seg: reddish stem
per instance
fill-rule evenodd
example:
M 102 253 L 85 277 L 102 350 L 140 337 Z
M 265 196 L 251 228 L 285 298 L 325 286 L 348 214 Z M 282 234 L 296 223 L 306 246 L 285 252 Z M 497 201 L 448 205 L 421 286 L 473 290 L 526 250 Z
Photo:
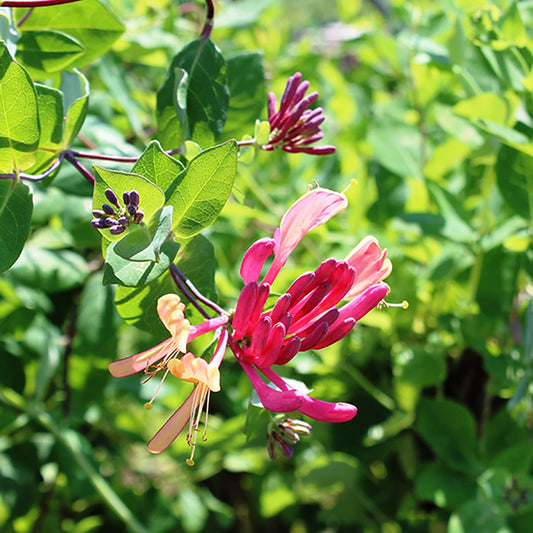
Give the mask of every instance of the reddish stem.
M 76 168 L 87 180 L 92 186 L 95 182 L 95 178 L 76 158 L 71 151 L 67 150 L 64 153 L 64 158 Z
M 53 6 L 63 4 L 71 3 L 80 1 L 82 0 L 5 0 L 0 3 L 0 7 L 14 7 L 27 8 L 40 7 Z

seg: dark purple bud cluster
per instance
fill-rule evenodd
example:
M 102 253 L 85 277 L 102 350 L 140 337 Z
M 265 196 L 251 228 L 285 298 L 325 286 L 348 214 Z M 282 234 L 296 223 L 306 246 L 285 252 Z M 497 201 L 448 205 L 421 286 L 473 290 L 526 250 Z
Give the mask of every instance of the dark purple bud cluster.
M 101 210 L 96 209 L 92 211 L 94 217 L 91 221 L 92 226 L 99 229 L 109 229 L 110 233 L 114 235 L 121 234 L 131 223 L 140 224 L 144 217 L 144 212 L 139 209 L 140 198 L 138 192 L 134 190 L 124 192 L 122 198 L 124 206 L 121 205 L 117 196 L 112 189 L 108 188 L 103 192 L 110 204 L 104 203 Z
M 291 458 L 294 450 L 293 446 L 300 441 L 300 435 L 309 435 L 311 431 L 312 426 L 306 422 L 288 418 L 278 415 L 269 425 L 267 436 L 267 442 L 269 457 L 274 460 L 276 457 L 276 448 L 286 457 Z
M 268 113 L 271 132 L 269 143 L 260 147 L 265 150 L 281 149 L 291 153 L 302 152 L 317 155 L 327 155 L 335 152 L 336 148 L 330 145 L 313 147 L 309 146 L 323 138 L 321 125 L 325 118 L 322 108 L 308 109 L 318 98 L 318 92 L 315 91 L 304 97 L 309 85 L 309 81 L 302 81 L 302 74 L 298 72 L 288 79 L 284 93 L 281 100 L 279 110 L 276 111 L 277 101 L 274 93 L 269 93 L 268 102 Z
M 503 500 L 507 502 L 511 507 L 516 514 L 522 506 L 527 505 L 531 502 L 531 498 L 529 492 L 529 487 L 524 486 L 522 487 L 519 485 L 518 480 L 514 475 L 510 483 L 506 486 L 503 492 Z

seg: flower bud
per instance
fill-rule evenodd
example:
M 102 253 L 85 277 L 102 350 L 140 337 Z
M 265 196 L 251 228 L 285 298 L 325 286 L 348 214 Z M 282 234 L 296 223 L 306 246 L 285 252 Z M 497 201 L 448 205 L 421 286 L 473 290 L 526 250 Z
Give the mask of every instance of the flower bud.
M 117 224 L 113 226 L 109 228 L 109 230 L 111 234 L 116 235 L 121 234 L 125 230 L 124 226 L 122 226 Z
M 130 195 L 129 191 L 124 191 L 123 196 L 123 201 L 125 206 L 127 207 L 130 203 Z
M 133 222 L 136 224 L 140 224 L 144 217 L 144 212 L 142 211 L 137 211 L 134 216 Z
M 111 206 L 108 204 L 103 204 L 102 207 L 103 212 L 108 215 L 115 215 L 115 211 L 112 206 Z
M 137 207 L 139 206 L 140 198 L 138 193 L 136 190 L 132 190 L 129 194 L 130 203 L 133 205 Z
M 112 189 L 108 188 L 104 191 L 104 193 L 109 202 L 115 206 L 120 208 L 120 206 L 118 202 L 118 198 Z

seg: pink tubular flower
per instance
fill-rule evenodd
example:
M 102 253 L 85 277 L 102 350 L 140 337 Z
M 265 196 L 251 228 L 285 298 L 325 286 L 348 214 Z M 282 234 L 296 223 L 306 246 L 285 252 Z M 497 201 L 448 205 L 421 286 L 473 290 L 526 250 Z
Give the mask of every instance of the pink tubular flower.
M 317 155 L 325 155 L 334 153 L 336 149 L 330 145 L 313 147 L 309 146 L 323 138 L 321 125 L 325 118 L 322 108 L 308 109 L 318 98 L 318 92 L 315 91 L 304 97 L 309 85 L 309 81 L 302 81 L 302 74 L 298 72 L 288 79 L 284 93 L 281 100 L 279 110 L 276 111 L 277 102 L 275 94 L 270 91 L 268 99 L 268 113 L 271 132 L 269 142 L 260 148 L 267 150 L 274 150 L 280 148 L 285 151 L 294 153 L 301 152 Z
M 169 372 L 183 381 L 195 383 L 193 391 L 178 410 L 174 413 L 148 444 L 148 449 L 154 453 L 159 453 L 168 447 L 189 423 L 187 441 L 193 448 L 187 464 L 194 465 L 193 459 L 202 411 L 206 407 L 205 429 L 203 435 L 204 440 L 207 427 L 207 414 L 210 391 L 216 392 L 220 390 L 220 380 L 219 367 L 225 352 L 228 335 L 227 330 L 221 329 L 214 355 L 210 363 L 187 352 L 186 343 L 203 334 L 215 330 L 229 322 L 226 315 L 210 319 L 198 325 L 191 325 L 185 318 L 183 312 L 185 307 L 176 294 L 168 294 L 159 298 L 157 308 L 160 319 L 171 334 L 171 338 L 146 351 L 108 364 L 112 376 L 124 377 L 143 370 L 149 378 L 164 369 L 163 381 Z M 145 405 L 145 409 L 151 409 L 152 403 L 160 388 L 160 384 L 153 398 Z M 186 354 L 179 359 L 180 353 Z
M 271 310 L 263 311 L 270 292 L 270 287 L 293 250 L 307 232 L 324 223 L 348 205 L 344 195 L 319 187 L 310 191 L 288 209 L 272 239 L 262 239 L 254 243 L 246 253 L 241 266 L 241 275 L 245 284 L 238 301 L 232 321 L 233 333 L 228 343 L 252 383 L 264 407 L 275 412 L 299 411 L 317 420 L 333 422 L 348 421 L 356 415 L 357 407 L 346 403 L 330 403 L 315 399 L 289 386 L 271 367 L 286 364 L 300 351 L 324 348 L 343 338 L 351 331 L 358 320 L 380 303 L 389 291 L 389 287 L 381 281 L 391 272 L 391 264 L 373 237 L 366 237 L 343 261 L 332 258 L 326 260 L 314 271 L 301 274 L 277 300 Z M 274 256 L 270 267 L 261 283 L 259 277 L 263 266 L 270 255 Z M 266 384 L 260 376 L 260 371 L 276 388 Z M 349 300 L 343 305 L 338 305 L 345 300 Z

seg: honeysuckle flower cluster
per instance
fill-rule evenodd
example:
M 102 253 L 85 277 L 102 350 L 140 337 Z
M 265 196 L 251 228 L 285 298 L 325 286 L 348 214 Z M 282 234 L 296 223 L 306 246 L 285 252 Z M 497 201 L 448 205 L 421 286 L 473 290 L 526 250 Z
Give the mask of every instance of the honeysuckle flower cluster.
M 275 93 L 270 92 L 268 98 L 268 119 L 271 131 L 269 142 L 260 147 L 265 150 L 281 149 L 285 151 L 294 153 L 301 152 L 316 155 L 325 155 L 334 153 L 336 149 L 333 145 L 315 146 L 310 146 L 323 138 L 321 125 L 325 118 L 322 108 L 308 109 L 317 99 L 319 94 L 316 90 L 304 97 L 310 85 L 308 81 L 302 81 L 302 74 L 298 72 L 289 78 L 280 102 L 279 110 L 276 110 L 277 100 Z
M 144 212 L 139 209 L 140 198 L 137 190 L 127 191 L 123 192 L 123 198 L 124 206 L 121 205 L 115 192 L 112 189 L 108 188 L 103 192 L 110 204 L 104 203 L 101 210 L 93 210 L 92 213 L 95 218 L 91 220 L 92 227 L 101 229 L 108 228 L 111 234 L 117 235 L 123 232 L 131 223 L 140 224 L 144 217 Z
M 155 453 L 162 452 L 188 426 L 187 441 L 193 448 L 187 463 L 192 465 L 203 410 L 208 410 L 210 393 L 220 391 L 220 366 L 227 347 L 231 350 L 252 384 L 264 408 L 276 413 L 298 412 L 316 420 L 330 422 L 345 422 L 356 416 L 357 408 L 352 404 L 319 400 L 296 388 L 276 372 L 273 367 L 285 365 L 300 352 L 327 347 L 345 337 L 365 314 L 383 302 L 390 288 L 383 282 L 393 267 L 374 237 L 366 237 L 342 260 L 331 258 L 325 260 L 313 271 L 302 274 L 280 295 L 267 306 L 272 284 L 302 238 L 310 231 L 324 223 L 348 206 L 344 194 L 318 187 L 309 191 L 290 207 L 272 238 L 263 238 L 253 243 L 243 257 L 240 272 L 244 285 L 233 312 L 224 312 L 197 325 L 191 325 L 184 315 L 185 307 L 176 294 L 167 294 L 159 299 L 157 310 L 161 320 L 171 334 L 170 338 L 145 352 L 111 363 L 108 368 L 115 377 L 123 377 L 143 370 L 148 378 L 163 371 L 163 380 L 169 373 L 179 379 L 195 384 L 192 393 L 148 443 L 148 449 Z M 305 423 L 296 424 L 288 422 L 270 432 L 271 449 L 274 443 L 288 456 L 291 446 L 310 430 Z M 212 359 L 208 362 L 187 351 L 187 343 L 210 331 L 216 335 L 216 347 Z M 272 260 L 261 280 L 261 274 L 270 256 Z M 151 408 L 153 398 L 145 407 Z

